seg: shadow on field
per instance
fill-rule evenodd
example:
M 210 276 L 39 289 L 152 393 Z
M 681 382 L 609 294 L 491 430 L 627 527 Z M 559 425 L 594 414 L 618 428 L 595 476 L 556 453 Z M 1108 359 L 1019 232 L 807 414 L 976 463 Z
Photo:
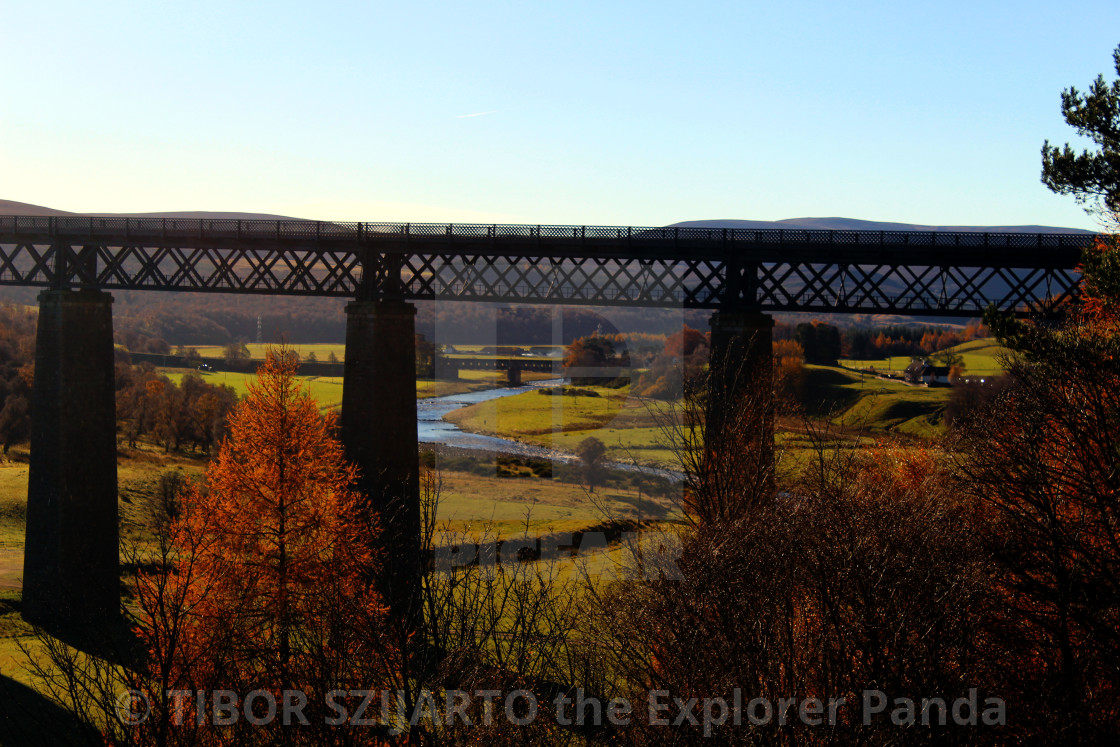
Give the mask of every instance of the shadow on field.
M 70 712 L 60 707 L 25 685 L 0 674 L 0 746 L 4 747 L 48 745 L 90 745 L 104 743 L 97 730 L 81 722 Z
M 860 390 L 845 387 L 859 381 L 851 376 L 835 369 L 806 367 L 802 403 L 807 413 L 820 416 L 847 409 L 864 395 Z
M 7 591 L 0 599 L 0 635 L 26 643 L 33 659 L 24 659 L 23 666 L 35 678 L 34 670 L 36 661 L 54 676 L 61 678 L 62 670 L 56 669 L 64 659 L 55 658 L 46 648 L 53 646 L 57 652 L 80 652 L 118 665 L 127 663 L 139 649 L 133 630 L 120 620 L 101 625 L 62 625 L 52 624 L 32 626 L 22 620 L 22 601 L 19 592 Z M 8 676 L 0 674 L 0 747 L 16 745 L 104 745 L 105 741 L 99 729 L 93 727 L 34 688 Z M 65 688 L 65 684 L 57 680 L 54 685 Z

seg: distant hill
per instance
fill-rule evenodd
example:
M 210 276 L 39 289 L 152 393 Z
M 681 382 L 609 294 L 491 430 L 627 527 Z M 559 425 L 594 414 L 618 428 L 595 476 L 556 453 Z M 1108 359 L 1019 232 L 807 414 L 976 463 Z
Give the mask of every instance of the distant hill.
M 688 221 L 672 224 L 673 227 L 759 229 L 797 229 L 863 231 L 916 231 L 1014 233 L 1095 233 L 1084 229 L 1031 225 L 1009 226 L 938 226 L 874 221 L 837 217 L 828 218 L 798 218 L 775 221 L 742 220 L 732 219 Z
M 0 215 L 55 216 L 68 216 L 72 217 L 94 215 L 101 216 L 159 218 L 203 218 L 216 220 L 223 219 L 256 220 L 306 220 L 289 216 L 255 213 L 200 211 L 181 211 L 134 213 L 76 213 L 9 200 L 0 200 Z
M 0 200 L 0 215 L 52 216 L 71 216 L 76 215 L 75 213 L 9 200 Z
M 874 221 L 837 217 L 822 218 L 797 218 L 774 221 L 728 219 L 687 221 L 676 223 L 669 227 L 764 229 L 795 229 L 873 231 L 928 231 L 951 232 L 1036 233 L 1095 233 L 1084 229 L 1031 225 L 1009 226 L 938 226 Z M 281 215 L 254 213 L 198 211 L 179 211 L 136 213 L 76 213 L 9 200 L 0 200 L 0 215 L 68 216 L 100 215 L 121 217 L 192 218 L 256 220 L 307 220 Z

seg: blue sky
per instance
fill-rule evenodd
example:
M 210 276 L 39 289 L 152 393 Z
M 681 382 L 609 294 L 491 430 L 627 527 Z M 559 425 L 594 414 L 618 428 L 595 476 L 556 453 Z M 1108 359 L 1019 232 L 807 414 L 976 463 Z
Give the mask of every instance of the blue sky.
M 1115 78 L 1110 54 L 1120 41 L 1120 2 L 1088 0 L 1065 9 L 1053 2 L 613 2 L 609 1 L 429 2 L 65 2 L 4 0 L 0 40 L 0 197 L 76 211 L 232 210 L 276 213 L 323 219 L 660 225 L 685 220 L 839 216 L 929 224 L 1040 224 L 1092 228 L 1096 225 L 1071 199 L 1052 195 L 1039 181 L 1041 143 L 1076 141 L 1059 114 L 1060 90 L 1073 84 L 1084 89 L 1100 72 Z

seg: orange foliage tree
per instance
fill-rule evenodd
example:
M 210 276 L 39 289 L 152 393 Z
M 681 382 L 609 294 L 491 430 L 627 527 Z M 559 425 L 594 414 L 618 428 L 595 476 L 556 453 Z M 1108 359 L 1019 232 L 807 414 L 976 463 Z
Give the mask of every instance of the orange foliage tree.
M 790 412 L 797 410 L 803 398 L 805 381 L 804 352 L 800 344 L 793 340 L 774 340 L 772 347 L 774 366 L 774 387 L 778 406 L 781 411 Z
M 916 697 L 934 694 L 949 703 L 976 687 L 983 697 L 994 691 L 997 667 L 983 646 L 991 602 L 987 590 L 990 566 L 967 522 L 968 509 L 956 500 L 938 451 L 883 442 L 869 451 L 854 448 L 825 422 L 805 420 L 805 437 L 812 446 L 800 469 L 779 469 L 780 490 L 745 505 L 742 497 L 751 484 L 730 473 L 732 461 L 705 463 L 721 470 L 704 476 L 687 463 L 685 514 L 693 523 L 681 532 L 682 545 L 676 560 L 681 580 L 657 579 L 617 584 L 588 607 L 596 617 L 599 650 L 610 651 L 612 672 L 622 673 L 623 694 L 636 701 L 659 689 L 680 700 L 729 697 L 735 688 L 773 703 L 788 693 L 825 700 L 842 695 L 854 703 L 859 693 L 874 689 Z M 718 744 L 901 744 L 907 740 L 892 723 L 860 719 L 858 713 L 828 725 L 809 726 L 797 719 L 712 724 L 708 738 Z M 705 732 L 698 719 L 670 730 L 637 719 L 620 744 L 704 744 Z M 710 436 L 706 445 L 719 454 L 730 452 L 749 460 L 752 422 L 747 417 Z M 916 741 L 934 731 L 948 743 L 969 741 L 936 726 Z
M 670 401 L 683 398 L 687 384 L 700 378 L 708 361 L 710 341 L 704 333 L 690 327 L 686 323 L 680 331 L 668 336 L 665 340 L 663 350 L 651 363 L 650 370 L 641 377 L 636 393 L 642 396 Z
M 1120 472 L 1120 336 L 1115 313 L 1120 304 L 1120 249 L 1112 238 L 1082 256 L 1084 302 L 1068 324 L 1058 328 L 1018 321 L 990 312 L 985 318 L 1000 342 L 1014 352 L 1004 360 L 1009 382 L 983 406 L 967 414 L 958 429 L 961 485 L 987 513 L 986 537 L 1003 570 L 1001 582 L 1012 617 L 1006 628 L 1007 666 L 1023 689 L 1022 709 L 1063 743 L 1102 743 L 1115 741 L 1120 705 L 1116 674 L 1120 669 Z
M 1081 286 L 1082 320 L 1096 334 L 1120 335 L 1120 233 L 1102 234 L 1095 243 L 1094 247 L 1083 254 L 1080 270 L 1083 276 Z
M 592 336 L 578 338 L 568 345 L 565 353 L 564 366 L 566 373 L 574 384 L 594 385 L 604 385 L 618 377 L 610 375 L 611 371 L 598 371 L 594 369 L 617 369 L 628 368 L 630 364 L 629 355 L 625 348 L 620 352 L 616 352 L 614 336 L 590 335 Z M 619 375 L 625 376 L 625 372 L 618 371 Z
M 207 487 L 187 486 L 167 522 L 164 568 L 139 575 L 137 585 L 141 638 L 146 644 L 157 689 L 232 690 L 242 697 L 254 690 L 267 691 L 281 704 L 286 691 L 299 691 L 306 698 L 304 731 L 323 728 L 325 693 L 336 688 L 374 687 L 383 682 L 388 653 L 379 640 L 383 607 L 371 583 L 376 564 L 361 537 L 372 529 L 357 507 L 356 468 L 345 462 L 331 413 L 324 417 L 295 378 L 296 356 L 271 350 L 248 394 L 230 416 L 228 436 L 207 473 Z M 197 732 L 196 714 L 183 718 L 183 705 L 163 699 L 154 705 L 153 730 L 171 725 Z M 216 738 L 260 740 L 262 728 L 240 720 Z M 323 743 L 338 736 L 327 732 L 311 739 Z M 192 733 L 189 739 L 207 741 L 206 734 Z M 278 717 L 271 729 L 285 727 Z

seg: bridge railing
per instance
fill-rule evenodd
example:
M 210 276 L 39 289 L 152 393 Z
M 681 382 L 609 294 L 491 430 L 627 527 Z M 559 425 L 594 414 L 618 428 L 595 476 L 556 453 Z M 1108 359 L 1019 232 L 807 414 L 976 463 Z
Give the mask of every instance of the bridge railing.
M 362 234 L 372 237 L 389 235 L 420 239 L 428 237 L 573 239 L 578 240 L 627 240 L 635 243 L 682 242 L 770 244 L 775 245 L 850 245 L 863 246 L 890 245 L 976 247 L 1006 247 L 1083 248 L 1092 245 L 1095 234 L 1067 234 L 1008 232 L 862 231 L 791 229 L 740 229 L 728 228 L 581 226 L 469 224 L 391 223 L 365 223 Z
M 448 223 L 371 223 L 282 220 L 183 218 L 130 218 L 107 216 L 0 216 L 0 234 L 13 237 L 46 235 L 59 238 L 192 239 L 215 240 L 255 239 L 372 242 L 389 238 L 421 241 L 446 241 L 448 237 L 496 242 L 532 239 L 594 244 L 605 240 L 636 245 L 709 244 L 743 244 L 785 246 L 873 246 L 1033 248 L 1084 248 L 1092 244 L 1095 234 L 1018 233 L 1014 232 L 877 231 L 786 229 L 584 226 Z

